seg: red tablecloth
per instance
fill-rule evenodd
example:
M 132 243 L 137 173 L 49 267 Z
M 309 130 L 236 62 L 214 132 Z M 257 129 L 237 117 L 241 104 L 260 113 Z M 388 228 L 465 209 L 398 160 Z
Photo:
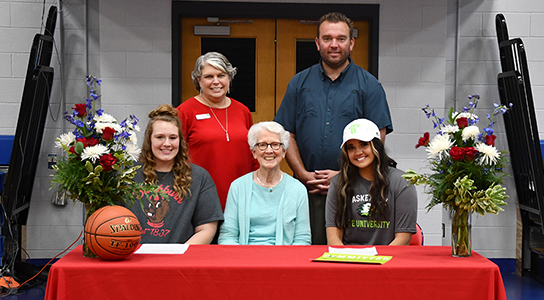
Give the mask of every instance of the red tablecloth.
M 383 265 L 319 262 L 311 262 L 328 250 L 327 246 L 247 246 L 191 245 L 184 255 L 134 254 L 122 261 L 107 261 L 82 257 L 81 245 L 67 254 L 50 268 L 45 299 L 259 299 L 442 299 L 506 299 L 504 287 L 499 269 L 494 263 L 474 252 L 471 258 L 452 258 L 450 246 L 376 246 L 379 255 L 394 256 L 391 260 Z

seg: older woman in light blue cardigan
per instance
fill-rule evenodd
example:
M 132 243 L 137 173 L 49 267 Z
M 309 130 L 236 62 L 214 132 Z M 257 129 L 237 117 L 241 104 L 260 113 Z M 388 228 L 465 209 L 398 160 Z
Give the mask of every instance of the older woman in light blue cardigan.
M 224 215 L 225 220 L 221 227 L 218 243 L 223 244 L 258 245 L 310 245 L 311 239 L 307 191 L 303 184 L 280 170 L 280 164 L 284 157 L 289 144 L 289 133 L 285 131 L 281 125 L 275 122 L 262 122 L 252 126 L 248 133 L 248 143 L 253 154 L 260 164 L 259 169 L 235 180 L 231 185 L 228 193 Z

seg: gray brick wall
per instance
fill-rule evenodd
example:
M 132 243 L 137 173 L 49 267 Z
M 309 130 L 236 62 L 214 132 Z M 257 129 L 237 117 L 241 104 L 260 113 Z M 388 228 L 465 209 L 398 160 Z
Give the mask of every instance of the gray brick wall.
M 61 96 L 60 69 L 64 69 L 67 108 L 82 100 L 87 94 L 83 79 L 86 74 L 85 54 L 89 55 L 90 69 L 104 80 L 102 107 L 120 120 L 133 113 L 143 120 L 141 127 L 145 127 L 147 113 L 161 103 L 169 103 L 171 99 L 171 4 L 169 0 L 139 1 L 117 0 L 99 1 L 99 10 L 88 9 L 89 17 L 99 21 L 87 29 L 91 32 L 88 49 L 85 44 L 83 0 L 63 3 L 65 53 L 62 57 L 56 48 L 53 59 L 56 81 L 54 85 L 52 111 L 57 121 L 48 118 L 27 228 L 27 250 L 32 258 L 51 258 L 76 239 L 82 228 L 83 213 L 81 205 L 70 203 L 64 208 L 50 204 L 55 192 L 48 189 L 51 171 L 46 168 L 47 153 L 61 153 L 53 147 L 52 140 L 62 132 L 62 114 L 56 115 Z M 432 131 L 432 126 L 420 110 L 427 102 L 439 110 L 448 108 L 453 104 L 454 78 L 456 0 L 414 0 L 348 1 L 342 3 L 380 3 L 379 78 L 385 88 L 390 104 L 395 130 L 386 140 L 387 151 L 398 161 L 400 169 L 425 170 L 425 150 L 413 148 L 418 138 L 424 131 Z M 511 37 L 523 37 L 526 42 L 538 118 L 544 114 L 544 104 L 541 96 L 544 92 L 544 56 L 540 55 L 544 46 L 544 2 L 524 0 L 504 0 L 498 1 L 461 1 L 460 49 L 458 102 L 462 107 L 466 102 L 466 95 L 478 93 L 482 96 L 479 115 L 484 115 L 494 102 L 499 102 L 496 84 L 496 76 L 500 69 L 494 23 L 495 14 L 501 12 L 506 16 Z M 14 134 L 30 45 L 34 34 L 40 31 L 42 6 L 41 1 L 5 0 L 0 3 L 0 116 L 0 134 Z M 514 258 L 516 207 L 513 183 L 509 180 L 506 185 L 513 194 L 505 211 L 496 216 L 474 217 L 473 244 L 476 251 L 490 258 Z M 424 229 L 426 245 L 449 245 L 449 238 L 442 239 L 442 223 L 449 224 L 448 217 L 438 207 L 427 213 L 425 209 L 428 199 L 422 187 L 418 187 L 419 195 L 418 221 Z M 498 147 L 507 148 L 504 133 L 498 139 Z M 47 9 L 59 1 L 46 1 Z M 298 1 L 324 4 L 331 1 Z M 55 37 L 59 47 L 61 40 L 57 30 Z M 278 2 L 297 2 L 287 0 Z

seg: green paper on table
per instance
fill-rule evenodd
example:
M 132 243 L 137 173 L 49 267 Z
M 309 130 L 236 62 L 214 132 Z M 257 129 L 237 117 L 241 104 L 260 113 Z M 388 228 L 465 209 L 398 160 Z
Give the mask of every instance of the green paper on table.
M 315 259 L 312 261 L 323 262 L 333 262 L 356 263 L 362 263 L 379 264 L 383 264 L 392 259 L 392 256 L 367 255 L 350 254 L 334 253 L 325 252 L 322 256 Z

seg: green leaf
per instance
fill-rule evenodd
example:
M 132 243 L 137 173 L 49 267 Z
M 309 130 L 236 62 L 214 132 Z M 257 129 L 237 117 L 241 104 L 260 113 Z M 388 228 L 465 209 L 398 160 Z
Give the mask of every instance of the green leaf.
M 84 147 L 83 143 L 78 141 L 78 143 L 77 141 L 74 147 L 75 151 L 79 156 L 83 151 Z
M 424 176 L 417 173 L 413 170 L 411 169 L 409 169 L 401 176 L 408 181 L 409 181 L 409 185 L 419 185 L 426 184 L 428 183 L 428 179 Z
M 100 165 L 98 165 L 94 168 L 94 172 L 98 174 L 103 171 L 103 169 L 102 165 L 98 164 Z
M 94 170 L 92 163 L 88 160 L 87 160 L 85 164 L 85 168 L 86 168 L 88 172 L 93 172 Z

